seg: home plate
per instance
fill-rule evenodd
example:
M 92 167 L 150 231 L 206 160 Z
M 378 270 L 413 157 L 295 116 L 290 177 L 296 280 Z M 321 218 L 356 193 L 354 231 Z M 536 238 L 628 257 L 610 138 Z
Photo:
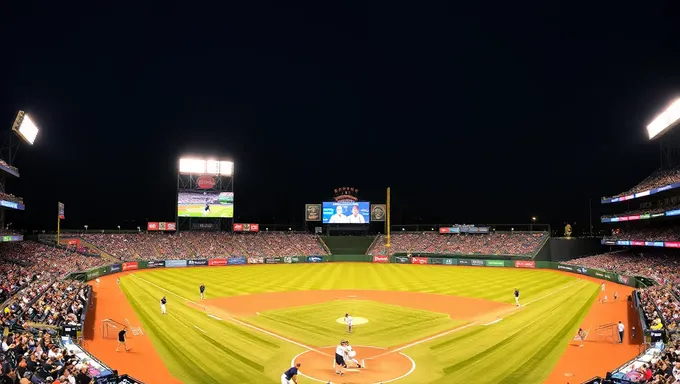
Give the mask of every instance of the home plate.
M 350 372 L 362 372 L 358 369 L 345 369 L 345 371 Z

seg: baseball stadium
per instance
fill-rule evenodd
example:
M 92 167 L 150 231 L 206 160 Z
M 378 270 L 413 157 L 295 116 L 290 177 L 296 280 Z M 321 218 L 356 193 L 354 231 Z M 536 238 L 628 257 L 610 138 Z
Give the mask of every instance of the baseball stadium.
M 535 220 L 525 224 L 391 224 L 391 188 L 377 201 L 363 201 L 357 187 L 339 187 L 304 207 L 304 226 L 237 222 L 235 218 L 234 162 L 195 157 L 178 159 L 176 222 L 148 222 L 145 230 L 61 229 L 67 207 L 58 202 L 57 233 L 20 234 L 6 229 L 0 249 L 3 336 L 2 361 L 12 375 L 28 375 L 32 383 L 334 383 L 338 384 L 507 383 L 623 383 L 650 380 L 651 367 L 670 369 L 677 358 L 680 297 L 676 248 L 680 248 L 680 234 L 673 218 L 680 212 L 675 191 L 680 185 L 680 167 L 661 168 L 629 190 L 601 199 L 601 204 L 612 212 L 599 218 L 608 231 L 602 236 L 574 236 L 570 223 L 556 230 Z M 7 192 L 6 178 L 19 176 L 18 169 L 2 161 L 2 219 L 6 210 L 24 210 L 24 200 Z M 21 138 L 31 120 L 21 111 L 14 126 Z M 631 201 L 640 202 L 639 208 L 631 208 Z

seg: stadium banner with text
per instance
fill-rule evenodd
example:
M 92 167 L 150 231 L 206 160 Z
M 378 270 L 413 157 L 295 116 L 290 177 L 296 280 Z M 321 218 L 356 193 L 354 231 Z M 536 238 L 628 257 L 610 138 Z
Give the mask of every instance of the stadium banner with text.
M 280 257 L 267 257 L 265 260 L 265 264 L 278 264 L 282 263 L 282 258 Z
M 516 260 L 515 262 L 514 260 L 514 266 L 517 268 L 535 268 L 536 266 L 535 262 L 533 261 Z
M 138 264 L 138 269 L 147 269 L 148 267 L 148 261 L 144 260 L 141 260 L 137 262 Z
M 110 273 L 114 273 L 121 272 L 122 270 L 122 264 L 119 263 L 117 264 L 110 265 L 110 270 L 109 268 Z
M 458 265 L 468 266 L 471 265 L 471 260 L 467 259 L 458 259 Z
M 635 287 L 636 285 L 636 279 L 625 276 L 619 275 L 615 273 L 597 269 L 568 265 L 560 263 L 551 263 L 551 267 L 558 270 L 567 271 L 573 273 L 577 273 L 592 277 L 630 286 Z
M 25 208 L 24 204 L 16 202 L 4 200 L 0 200 L 0 205 L 1 207 L 15 209 L 20 210 L 24 210 Z
M 296 256 L 291 256 L 293 257 L 288 256 L 290 257 L 283 257 L 284 263 L 290 264 L 293 263 L 302 263 L 304 262 L 304 258 Z
M 158 229 L 158 222 L 148 222 L 147 225 L 147 231 L 157 231 Z
M 217 259 L 211 259 L 208 261 L 208 265 L 211 266 L 226 266 L 227 264 L 227 259 L 223 258 L 219 258 Z
M 122 270 L 124 271 L 133 270 L 137 270 L 138 268 L 138 263 L 136 262 L 126 262 L 122 264 Z
M 405 256 L 395 256 L 394 261 L 395 259 L 395 263 L 406 264 L 410 264 L 411 262 L 410 258 Z
M 315 263 L 324 262 L 324 261 L 323 257 L 319 256 L 309 256 L 305 259 L 309 263 Z
M 315 222 L 321 221 L 321 210 L 322 205 L 320 204 L 306 204 L 305 207 L 305 220 L 308 221 Z
M 188 266 L 207 266 L 208 264 L 208 260 L 206 259 L 200 259 L 196 260 L 188 260 L 187 263 Z
M 110 270 L 108 266 L 102 266 L 104 267 L 99 267 L 91 269 L 86 272 L 86 276 L 87 280 L 91 280 L 107 274 L 108 274 Z
M 147 268 L 164 268 L 165 266 L 165 261 L 148 261 L 147 266 Z
M 431 257 L 429 258 L 430 264 L 435 264 L 440 265 L 444 264 L 444 260 L 443 258 Z
M 248 264 L 264 264 L 264 258 L 262 257 L 249 257 L 247 258 Z
M 371 216 L 371 221 L 380 222 L 384 222 L 386 219 L 386 213 L 387 211 L 386 204 L 371 204 L 370 208 Z
M 485 260 L 485 264 L 486 266 L 495 267 L 505 267 L 505 263 L 504 260 Z
M 418 264 L 422 265 L 424 264 L 428 264 L 428 258 L 426 257 L 411 257 L 411 263 L 414 264 Z
M 385 255 L 374 255 L 373 258 L 373 263 L 388 263 L 389 261 L 389 257 Z
M 336 202 L 322 202 L 322 224 L 370 224 L 370 202 L 346 201 L 338 201 Z
M 187 260 L 166 260 L 165 262 L 165 266 L 169 268 L 172 267 L 186 267 L 187 265 Z
M 246 257 L 230 257 L 226 260 L 226 265 L 243 265 L 244 265 L 248 263 L 248 261 Z M 225 264 L 218 264 L 221 265 L 225 265 Z M 221 259 L 216 259 L 219 260 Z
M 61 219 L 65 219 L 65 207 L 63 203 L 59 202 L 58 205 L 58 210 L 59 218 Z
M 474 259 L 470 260 L 470 265 L 475 266 L 484 266 L 485 264 L 483 260 L 479 260 Z
M 259 232 L 259 224 L 251 223 L 234 223 L 233 226 L 233 231 L 236 232 Z
M 449 258 L 444 258 L 444 260 L 443 264 L 446 265 L 458 265 L 458 263 L 457 259 Z

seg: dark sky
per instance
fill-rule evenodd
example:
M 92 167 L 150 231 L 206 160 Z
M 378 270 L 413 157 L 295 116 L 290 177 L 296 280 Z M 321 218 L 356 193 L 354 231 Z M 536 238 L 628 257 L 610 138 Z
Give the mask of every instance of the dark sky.
M 147 6 L 135 1 L 133 7 L 95 3 L 70 7 L 62 2 L 27 2 L 4 3 L 0 16 L 1 67 L 0 122 L 8 132 L 18 108 L 28 111 L 42 130 L 34 147 L 22 146 L 16 160 L 22 179 L 9 182 L 10 191 L 25 197 L 26 212 L 11 218 L 26 229 L 54 229 L 57 200 L 66 203 L 66 228 L 112 228 L 126 220 L 173 221 L 175 216 L 176 160 L 184 152 L 198 152 L 235 159 L 235 208 L 241 222 L 284 223 L 302 220 L 304 203 L 329 200 L 335 186 L 359 187 L 362 200 L 384 202 L 384 187 L 392 186 L 394 222 L 525 223 L 532 214 L 553 225 L 588 221 L 588 201 L 592 196 L 597 213 L 599 196 L 618 193 L 636 184 L 659 165 L 659 146 L 646 140 L 645 127 L 655 113 L 680 93 L 680 35 L 676 16 L 680 8 L 670 2 L 327 2 L 281 5 L 259 1 L 227 2 L 221 8 L 187 1 L 185 6 Z

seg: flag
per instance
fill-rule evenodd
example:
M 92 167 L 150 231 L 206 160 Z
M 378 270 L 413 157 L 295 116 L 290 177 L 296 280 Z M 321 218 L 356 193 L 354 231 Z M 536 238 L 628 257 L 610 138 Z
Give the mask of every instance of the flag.
M 60 202 L 58 204 L 59 218 L 61 219 L 65 219 L 64 212 L 64 204 Z

